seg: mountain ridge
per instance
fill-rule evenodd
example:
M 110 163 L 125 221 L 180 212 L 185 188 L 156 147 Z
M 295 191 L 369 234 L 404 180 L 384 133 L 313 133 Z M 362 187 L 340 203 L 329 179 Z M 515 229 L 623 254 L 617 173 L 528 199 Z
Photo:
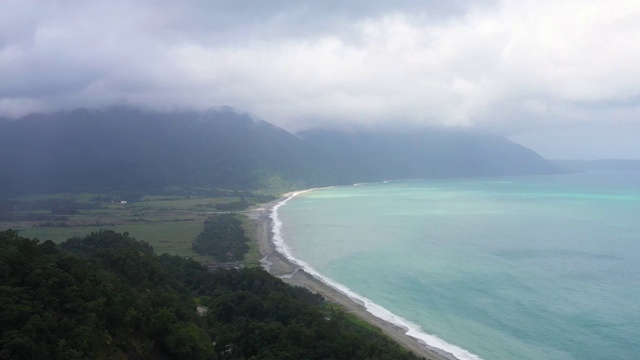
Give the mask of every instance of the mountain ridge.
M 453 131 L 419 130 L 410 134 L 362 132 L 352 135 L 326 130 L 310 130 L 295 135 L 267 122 L 253 119 L 250 115 L 225 107 L 202 112 L 189 111 L 155 112 L 121 106 L 103 110 L 81 109 L 51 114 L 31 114 L 19 119 L 0 122 L 0 159 L 7 169 L 0 178 L 0 194 L 94 191 L 121 189 L 141 191 L 161 191 L 167 188 L 221 188 L 242 190 L 271 189 L 285 190 L 391 179 L 413 178 L 542 174 L 554 172 L 554 167 L 532 151 L 500 137 Z

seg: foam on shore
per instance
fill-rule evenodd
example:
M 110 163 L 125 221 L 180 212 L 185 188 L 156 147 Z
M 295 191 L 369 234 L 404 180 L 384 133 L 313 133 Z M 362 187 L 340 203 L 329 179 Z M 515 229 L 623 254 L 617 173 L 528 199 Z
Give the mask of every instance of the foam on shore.
M 273 242 L 277 251 L 287 258 L 290 262 L 299 266 L 306 272 L 315 278 L 345 295 L 357 303 L 361 304 L 366 310 L 374 316 L 405 330 L 405 334 L 418 340 L 427 348 L 453 360 L 482 360 L 479 356 L 471 353 L 466 350 L 454 345 L 450 344 L 434 335 L 428 334 L 422 331 L 419 326 L 393 313 L 385 308 L 362 296 L 352 291 L 347 287 L 324 276 L 319 273 L 307 263 L 293 256 L 290 249 L 285 243 L 281 233 L 282 223 L 278 215 L 278 209 L 285 204 L 298 195 L 316 189 L 307 189 L 309 190 L 300 191 L 289 194 L 272 208 L 269 216 L 272 220 Z

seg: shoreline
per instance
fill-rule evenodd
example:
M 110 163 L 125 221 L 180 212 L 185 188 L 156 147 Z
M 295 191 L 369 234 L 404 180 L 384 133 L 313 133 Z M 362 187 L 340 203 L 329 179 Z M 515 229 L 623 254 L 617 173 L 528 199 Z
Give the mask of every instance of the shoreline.
M 315 293 L 322 295 L 326 300 L 342 307 L 345 312 L 352 314 L 372 325 L 378 327 L 386 335 L 408 350 L 419 356 L 429 360 L 456 360 L 454 356 L 443 351 L 429 346 L 422 341 L 407 334 L 408 330 L 378 317 L 369 312 L 363 304 L 317 278 L 307 272 L 278 251 L 273 241 L 272 220 L 270 216 L 273 208 L 291 195 L 287 194 L 282 198 L 265 204 L 261 204 L 244 212 L 256 225 L 256 232 L 255 236 L 259 251 L 262 257 L 260 261 L 262 265 L 270 274 L 279 278 L 289 285 L 303 287 Z

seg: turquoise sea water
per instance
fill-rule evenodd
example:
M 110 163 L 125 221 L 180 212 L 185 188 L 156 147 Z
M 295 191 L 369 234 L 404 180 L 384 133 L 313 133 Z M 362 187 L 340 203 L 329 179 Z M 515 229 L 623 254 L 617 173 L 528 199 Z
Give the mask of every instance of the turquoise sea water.
M 412 335 L 455 354 L 458 358 L 507 359 L 640 359 L 640 172 L 612 172 L 549 176 L 391 182 L 319 189 L 299 194 L 275 210 L 276 241 L 283 241 L 283 249 L 317 274 L 323 276 L 354 296 L 361 296 L 372 312 L 409 327 Z

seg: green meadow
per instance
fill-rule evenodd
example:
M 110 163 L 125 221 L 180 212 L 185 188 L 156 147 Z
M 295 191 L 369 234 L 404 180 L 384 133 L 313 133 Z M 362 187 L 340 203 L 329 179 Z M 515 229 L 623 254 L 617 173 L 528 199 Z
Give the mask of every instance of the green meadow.
M 157 254 L 165 253 L 193 258 L 198 261 L 210 261 L 211 257 L 199 255 L 192 250 L 192 244 L 203 229 L 205 220 L 212 214 L 224 212 L 218 208 L 239 203 L 239 197 L 157 196 L 144 196 L 138 201 L 122 203 L 118 200 L 107 200 L 107 194 L 76 194 L 32 195 L 10 199 L 12 205 L 0 221 L 0 229 L 17 229 L 22 236 L 43 240 L 51 240 L 58 243 L 72 237 L 80 237 L 102 229 L 111 229 L 118 232 L 127 232 L 132 236 L 153 246 Z M 258 264 L 259 255 L 253 240 L 245 262 L 248 265 Z M 252 221 L 243 216 L 243 224 L 248 238 L 253 238 L 255 232 Z M 257 203 L 248 197 L 247 206 Z

